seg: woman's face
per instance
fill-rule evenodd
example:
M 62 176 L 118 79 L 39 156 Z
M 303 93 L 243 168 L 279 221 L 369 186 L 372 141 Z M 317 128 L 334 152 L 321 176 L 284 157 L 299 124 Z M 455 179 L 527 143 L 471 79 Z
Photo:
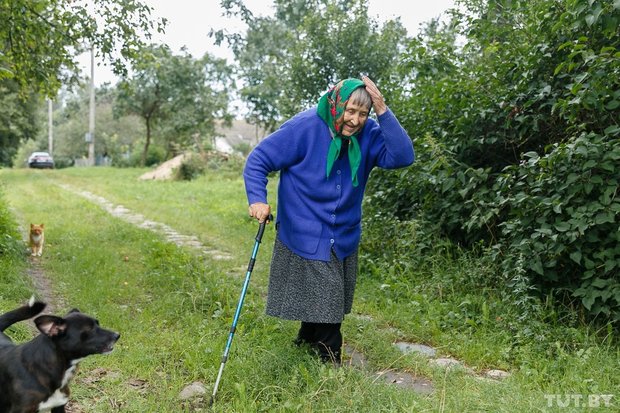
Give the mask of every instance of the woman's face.
M 342 126 L 341 133 L 344 136 L 351 136 L 362 129 L 368 117 L 369 111 L 367 107 L 348 102 L 343 115 L 337 120 L 338 124 Z

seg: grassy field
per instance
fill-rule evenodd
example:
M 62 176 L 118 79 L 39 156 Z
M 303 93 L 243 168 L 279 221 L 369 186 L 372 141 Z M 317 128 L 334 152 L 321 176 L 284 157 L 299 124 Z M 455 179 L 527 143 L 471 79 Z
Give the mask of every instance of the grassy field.
M 100 168 L 70 170 L 0 170 L 0 183 L 15 220 L 24 228 L 31 222 L 46 224 L 46 248 L 40 264 L 52 282 L 54 293 L 72 307 L 97 316 L 102 325 L 119 331 L 122 336 L 114 353 L 106 357 L 96 356 L 85 360 L 71 390 L 80 412 L 174 412 L 207 410 L 202 401 L 180 402 L 179 391 L 196 380 L 205 384 L 209 393 L 214 382 L 258 226 L 248 218 L 242 180 L 238 173 L 212 171 L 192 182 L 138 181 L 144 170 Z M 462 329 L 444 321 L 467 310 L 482 318 L 496 320 L 495 309 L 502 306 L 501 297 L 490 297 L 483 310 L 474 305 L 478 291 L 435 294 L 441 271 L 457 271 L 462 262 L 438 264 L 435 274 L 415 287 L 386 288 L 376 275 L 361 273 L 353 313 L 343 325 L 346 343 L 366 354 L 371 373 L 350 367 L 331 369 L 291 343 L 298 325 L 263 315 L 268 269 L 274 235 L 273 227 L 267 228 L 217 400 L 211 412 L 536 412 L 620 411 L 620 349 L 611 331 L 596 331 L 590 326 L 563 328 L 561 322 L 552 325 L 542 344 L 534 336 L 515 347 L 511 331 L 498 322 L 479 322 Z M 157 222 L 165 223 L 184 235 L 195 235 L 206 247 L 224 252 L 233 258 L 221 261 L 175 245 L 151 231 L 124 222 L 68 188 L 91 192 Z M 33 289 L 27 282 L 27 260 L 13 260 L 0 271 L 0 311 L 26 300 Z M 392 344 L 401 339 L 433 345 L 443 355 L 460 359 L 477 374 L 469 374 L 463 369 L 436 368 L 419 355 L 403 355 Z M 435 390 L 428 395 L 404 390 L 381 380 L 372 372 L 394 367 L 430 380 Z M 500 381 L 479 378 L 484 371 L 495 368 L 509 370 L 512 376 Z M 609 406 L 600 399 L 598 407 L 593 401 L 597 395 L 611 395 Z M 27 331 L 17 327 L 12 335 L 18 340 L 25 339 Z

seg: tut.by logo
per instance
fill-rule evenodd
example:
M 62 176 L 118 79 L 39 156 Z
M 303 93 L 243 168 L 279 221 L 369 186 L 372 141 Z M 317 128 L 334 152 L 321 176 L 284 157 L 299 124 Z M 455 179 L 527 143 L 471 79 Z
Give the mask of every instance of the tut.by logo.
M 613 395 L 609 394 L 591 394 L 587 395 L 579 394 L 545 394 L 544 396 L 547 402 L 547 407 L 553 407 L 566 408 L 570 407 L 587 408 L 591 408 L 610 407 Z

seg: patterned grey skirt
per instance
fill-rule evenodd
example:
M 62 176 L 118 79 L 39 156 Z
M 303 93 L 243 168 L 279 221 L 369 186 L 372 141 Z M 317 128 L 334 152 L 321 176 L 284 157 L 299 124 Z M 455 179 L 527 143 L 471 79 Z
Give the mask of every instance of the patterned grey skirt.
M 332 249 L 331 262 L 306 259 L 294 253 L 276 237 L 270 270 L 270 275 L 266 311 L 268 315 L 290 320 L 297 320 L 316 323 L 342 323 L 344 315 L 350 313 L 352 305 L 357 273 L 358 256 L 357 251 L 342 261 L 338 259 Z

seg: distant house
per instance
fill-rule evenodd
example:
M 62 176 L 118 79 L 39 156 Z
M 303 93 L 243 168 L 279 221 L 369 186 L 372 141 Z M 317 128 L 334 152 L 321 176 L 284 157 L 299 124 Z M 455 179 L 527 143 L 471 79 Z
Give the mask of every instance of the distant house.
M 235 151 L 235 148 L 245 145 L 254 146 L 267 135 L 264 130 L 258 126 L 250 124 L 242 119 L 234 119 L 231 127 L 225 127 L 220 124 L 216 126 L 215 149 L 221 152 L 227 153 L 231 153 Z

